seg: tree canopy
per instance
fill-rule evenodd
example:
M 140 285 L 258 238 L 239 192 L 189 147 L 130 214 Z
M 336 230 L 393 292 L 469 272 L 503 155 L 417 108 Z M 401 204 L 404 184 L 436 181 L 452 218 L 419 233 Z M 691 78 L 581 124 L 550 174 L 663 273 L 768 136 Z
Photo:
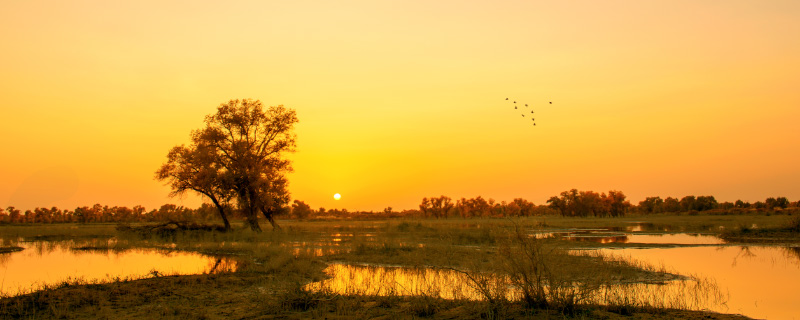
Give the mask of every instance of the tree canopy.
M 193 191 L 209 198 L 217 207 L 226 227 L 230 228 L 224 211 L 229 202 L 235 202 L 237 208 L 243 212 L 252 230 L 261 231 L 258 221 L 259 212 L 265 216 L 274 228 L 280 228 L 274 219 L 275 214 L 286 211 L 290 199 L 285 174 L 292 170 L 291 162 L 283 157 L 286 153 L 294 152 L 296 145 L 296 136 L 293 132 L 294 126 L 298 121 L 295 111 L 281 105 L 264 108 L 260 100 L 238 99 L 222 104 L 217 108 L 217 112 L 206 117 L 204 128 L 192 132 L 192 143 L 188 146 L 176 146 L 168 153 L 168 160 L 156 173 L 156 178 L 166 182 L 172 189 L 171 195 L 180 195 L 187 191 Z

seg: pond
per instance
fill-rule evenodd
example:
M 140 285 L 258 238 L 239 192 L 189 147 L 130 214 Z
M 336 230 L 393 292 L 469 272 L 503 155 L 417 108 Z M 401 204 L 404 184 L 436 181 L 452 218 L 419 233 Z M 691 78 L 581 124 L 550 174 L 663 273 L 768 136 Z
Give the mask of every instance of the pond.
M 670 272 L 692 277 L 697 280 L 677 280 L 662 284 L 631 284 L 611 288 L 602 292 L 602 296 L 593 300 L 601 304 L 626 299 L 667 307 L 682 307 L 695 310 L 710 310 L 723 313 L 736 313 L 755 318 L 789 319 L 797 315 L 800 310 L 800 297 L 795 292 L 800 286 L 800 248 L 795 247 L 735 246 L 692 246 L 692 247 L 597 249 L 603 253 L 620 256 L 658 266 L 662 265 Z M 339 264 L 332 264 L 325 270 L 331 278 L 307 285 L 310 290 L 324 290 L 342 294 L 387 295 L 421 295 L 436 296 L 448 299 L 483 299 L 464 274 L 452 270 L 436 268 L 414 268 Z M 515 292 L 511 289 L 507 296 L 513 299 Z
M 230 259 L 213 257 L 195 253 L 149 249 L 133 249 L 120 251 L 96 250 L 77 250 L 75 249 L 92 243 L 84 241 L 36 241 L 32 242 L 18 242 L 14 245 L 24 248 L 22 251 L 0 254 L 0 295 L 11 296 L 36 290 L 43 285 L 54 285 L 70 279 L 79 279 L 91 282 L 111 281 L 117 278 L 140 278 L 158 275 L 211 273 L 235 269 L 236 262 Z
M 755 318 L 780 319 L 790 319 L 800 314 L 800 297 L 795 293 L 800 286 L 800 248 L 794 247 L 738 246 L 721 246 L 719 247 L 687 247 L 640 249 L 600 249 L 602 251 L 630 257 L 634 259 L 658 265 L 662 264 L 674 272 L 685 275 L 692 275 L 702 278 L 713 279 L 723 291 L 729 293 L 727 305 L 710 309 L 724 313 L 736 313 Z

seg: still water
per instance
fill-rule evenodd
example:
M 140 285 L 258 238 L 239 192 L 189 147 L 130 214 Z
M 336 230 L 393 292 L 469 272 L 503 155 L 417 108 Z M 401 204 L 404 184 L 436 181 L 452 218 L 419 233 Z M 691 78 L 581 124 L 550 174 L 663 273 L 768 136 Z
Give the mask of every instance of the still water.
M 228 259 L 211 257 L 195 253 L 168 251 L 159 251 L 151 249 L 135 249 L 116 252 L 92 250 L 74 250 L 76 248 L 87 244 L 73 241 L 61 241 L 55 242 L 38 241 L 34 242 L 19 242 L 15 245 L 25 248 L 24 250 L 0 255 L 0 295 L 14 295 L 33 291 L 44 285 L 53 285 L 69 279 L 80 279 L 91 282 L 96 281 L 104 282 L 116 278 L 141 278 L 155 275 L 214 273 L 235 268 L 235 262 Z
M 446 299 L 480 299 L 480 293 L 471 286 L 468 278 L 464 274 L 455 271 L 435 268 L 415 268 L 395 267 L 333 263 L 324 270 L 331 277 L 320 282 L 308 284 L 305 289 L 317 291 L 325 291 L 339 294 L 352 295 L 403 296 L 423 295 L 440 297 Z
M 537 238 L 559 238 L 567 240 L 578 241 L 592 242 L 604 244 L 616 243 L 639 244 L 664 244 L 687 245 L 722 245 L 727 242 L 711 234 L 693 233 L 655 233 L 633 232 L 618 232 L 607 229 L 562 229 L 560 230 L 537 231 L 530 234 Z
M 719 247 L 692 247 L 637 249 L 601 249 L 605 251 L 658 265 L 664 264 L 671 272 L 687 275 L 691 275 L 714 280 L 722 291 L 728 293 L 728 301 L 726 305 L 709 308 L 717 312 L 742 314 L 753 318 L 764 319 L 800 319 L 800 295 L 797 295 L 797 288 L 800 288 L 800 248 L 793 247 L 721 246 Z
M 723 313 L 735 313 L 761 319 L 800 319 L 800 295 L 795 294 L 800 285 L 800 248 L 782 247 L 697 246 L 687 247 L 622 249 L 598 249 L 604 253 L 621 256 L 659 266 L 663 265 L 670 272 L 692 277 L 702 281 L 686 280 L 671 281 L 665 284 L 636 284 L 607 289 L 602 297 L 598 297 L 593 301 L 601 303 L 622 299 L 645 302 L 655 306 L 680 307 L 696 310 L 710 310 Z M 414 295 L 427 294 L 449 299 L 481 299 L 481 295 L 470 285 L 470 281 L 462 274 L 454 271 L 431 268 L 414 269 L 413 268 L 332 264 L 325 270 L 331 278 L 307 285 L 307 289 L 328 291 L 345 294 L 384 295 Z M 511 289 L 509 295 L 512 299 L 515 293 Z

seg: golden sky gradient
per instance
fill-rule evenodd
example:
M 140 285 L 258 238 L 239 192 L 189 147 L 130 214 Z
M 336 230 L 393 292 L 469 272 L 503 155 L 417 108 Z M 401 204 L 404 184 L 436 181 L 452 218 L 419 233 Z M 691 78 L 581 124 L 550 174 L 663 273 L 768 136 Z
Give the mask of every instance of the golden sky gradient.
M 168 202 L 197 207 L 200 198 L 168 199 L 168 189 L 152 178 L 171 147 L 189 142 L 189 136 L 219 104 L 235 98 L 259 99 L 267 105 L 282 104 L 298 110 L 298 147 L 290 180 L 293 197 L 316 207 L 370 210 L 415 208 L 423 197 L 446 195 L 455 198 L 481 196 L 499 201 L 522 197 L 538 203 L 569 188 L 598 191 L 621 190 L 635 203 L 649 196 L 715 195 L 719 201 L 758 201 L 770 196 L 800 197 L 800 2 L 793 1 L 252 1 L 20 1 L 0 1 L 0 135 L 3 147 L 0 170 L 0 206 L 56 206 L 67 208 L 95 203 L 153 208 Z M 506 97 L 534 105 L 537 127 L 505 101 Z

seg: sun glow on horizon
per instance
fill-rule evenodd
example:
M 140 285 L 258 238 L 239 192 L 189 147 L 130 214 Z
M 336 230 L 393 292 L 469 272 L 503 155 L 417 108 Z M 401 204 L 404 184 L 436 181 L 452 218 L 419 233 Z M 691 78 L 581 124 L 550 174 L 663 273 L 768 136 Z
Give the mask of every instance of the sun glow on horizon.
M 341 199 L 341 195 L 338 193 L 337 193 L 333 195 L 333 197 L 335 200 L 339 200 Z
M 288 156 L 295 171 L 288 175 L 291 197 L 317 207 L 334 207 L 345 202 L 350 210 L 413 209 L 425 197 L 445 195 L 454 199 L 480 196 L 502 202 L 522 198 L 541 204 L 564 190 L 623 191 L 633 203 L 650 196 L 714 195 L 719 201 L 763 201 L 766 197 L 785 196 L 795 202 L 800 196 L 800 148 L 791 147 L 799 141 L 800 95 L 796 87 L 800 68 L 800 1 L 661 1 L 657 2 L 539 1 L 466 2 L 458 1 L 252 1 L 225 3 L 203 0 L 192 2 L 191 11 L 179 2 L 84 0 L 81 4 L 35 1 L 0 1 L 0 33 L 6 48 L 0 51 L 0 90 L 3 94 L 0 129 L 7 155 L 0 167 L 0 206 L 73 208 L 95 204 L 155 208 L 169 202 L 197 208 L 204 200 L 197 195 L 169 199 L 170 189 L 152 178 L 172 146 L 189 143 L 190 132 L 203 126 L 203 118 L 229 99 L 258 98 L 265 106 L 282 105 L 297 110 L 297 152 Z M 534 121 L 505 102 L 506 97 L 537 106 Z M 330 189 L 350 195 L 344 202 L 330 196 Z

